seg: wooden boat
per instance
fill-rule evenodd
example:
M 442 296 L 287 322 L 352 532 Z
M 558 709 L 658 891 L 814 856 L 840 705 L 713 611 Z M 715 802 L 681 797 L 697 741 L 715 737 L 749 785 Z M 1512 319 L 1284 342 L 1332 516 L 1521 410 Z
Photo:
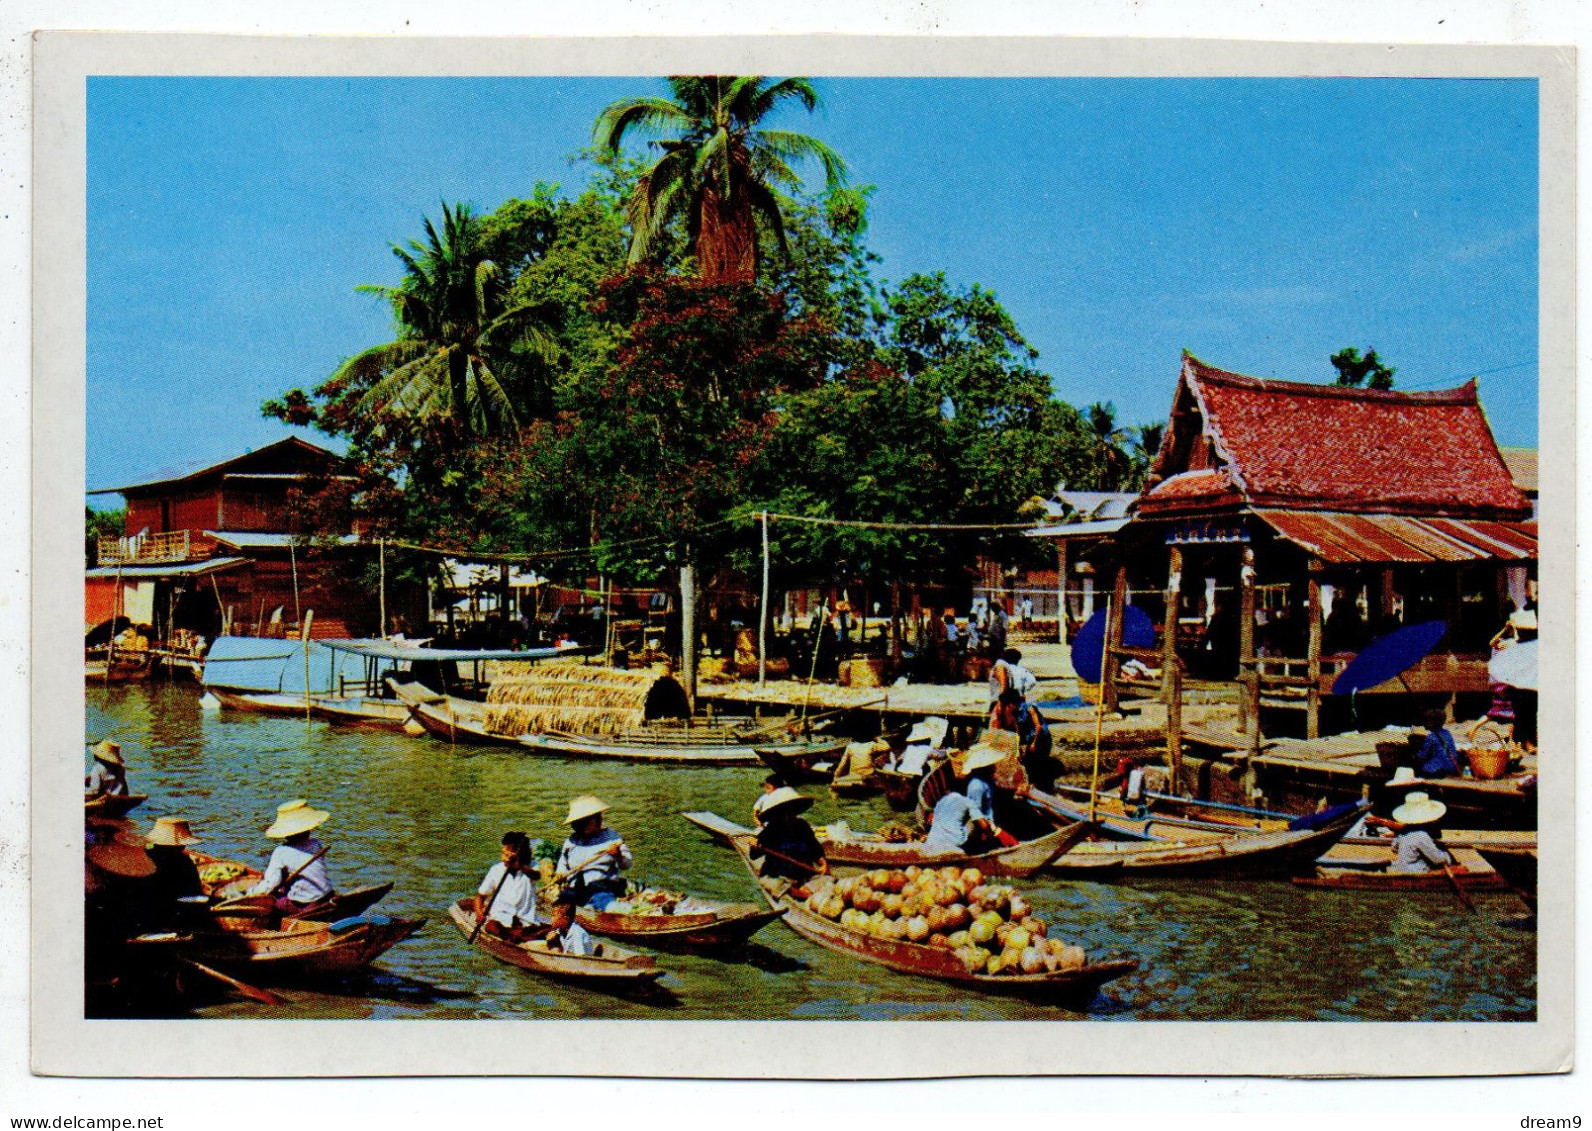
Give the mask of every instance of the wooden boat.
M 278 976 L 338 974 L 360 969 L 418 930 L 426 920 L 368 916 L 329 922 L 288 919 L 277 930 L 261 930 L 249 926 L 181 937 L 174 945 L 178 954 L 212 965 L 237 968 Z
M 1030 998 L 1045 1001 L 1076 1001 L 1091 996 L 1101 985 L 1138 969 L 1138 959 L 1121 959 L 1090 963 L 1070 970 L 1030 975 L 970 974 L 951 951 L 903 940 L 888 940 L 857 932 L 810 912 L 803 903 L 790 895 L 788 882 L 762 879 L 747 854 L 748 838 L 736 837 L 732 843 L 757 882 L 770 907 L 784 912 L 784 921 L 798 935 L 830 951 L 913 975 L 942 981 L 989 993 Z
M 659 722 L 647 728 L 604 737 L 554 733 L 522 735 L 518 741 L 532 750 L 569 757 L 715 765 L 748 765 L 764 761 L 762 751 L 774 751 L 782 758 L 820 760 L 838 755 L 845 747 L 845 739 L 793 739 L 776 743 L 742 741 L 739 729 L 726 723 L 697 724 L 687 727 Z
M 237 862 L 190 851 L 189 856 L 201 870 L 201 884 L 207 896 L 220 905 L 230 901 L 241 901 L 235 908 L 239 917 L 269 913 L 271 901 L 269 894 L 251 898 L 246 894 L 264 878 L 259 870 Z M 292 918 L 325 921 L 335 921 L 362 914 L 391 892 L 394 884 L 390 881 L 381 884 L 361 886 L 344 892 L 337 892 L 328 900 L 305 909 Z M 219 883 L 206 883 L 203 870 L 214 865 L 225 865 L 237 871 L 233 877 Z M 253 905 L 242 903 L 245 899 L 260 901 Z
M 1033 840 L 983 853 L 969 853 L 927 849 L 922 841 L 891 842 L 875 837 L 840 840 L 832 839 L 819 832 L 818 840 L 830 864 L 869 868 L 941 867 L 945 866 L 974 867 L 990 876 L 1026 877 L 1032 875 L 1078 842 L 1087 830 L 1085 825 L 1075 823 Z M 736 838 L 756 838 L 753 830 L 710 812 L 698 811 L 682 814 L 688 821 L 708 831 L 724 843 L 734 845 Z
M 484 703 L 434 693 L 416 684 L 394 684 L 393 688 L 414 720 L 429 734 L 451 744 L 519 746 L 520 736 L 495 733 L 486 729 L 486 708 Z
M 1446 873 L 1442 870 L 1420 873 L 1393 873 L 1379 867 L 1320 867 L 1311 875 L 1293 877 L 1292 882 L 1298 886 L 1369 891 L 1453 893 L 1456 881 L 1464 891 L 1503 891 L 1509 887 L 1502 876 L 1474 850 L 1451 849 L 1456 865 Z
M 474 945 L 501 961 L 553 978 L 613 988 L 648 988 L 666 973 L 652 957 L 627 950 L 610 943 L 601 943 L 598 954 L 590 956 L 570 955 L 549 948 L 541 941 L 514 943 L 475 929 L 477 921 L 469 899 L 461 899 L 450 908 L 450 915 L 455 925 L 467 939 L 474 935 Z
M 100 658 L 85 658 L 85 683 L 119 683 L 143 681 L 149 677 L 152 665 L 149 652 L 119 654 L 109 660 L 105 659 L 102 653 Z
M 582 906 L 577 911 L 577 922 L 593 933 L 656 947 L 711 948 L 732 946 L 743 943 L 764 926 L 780 916 L 780 912 L 749 903 L 721 903 L 697 900 L 706 909 L 700 912 L 661 914 L 617 914 Z
M 834 759 L 845 748 L 842 740 L 834 750 L 821 747 L 805 750 L 793 750 L 777 745 L 760 745 L 754 747 L 754 754 L 772 771 L 779 774 L 789 784 L 816 784 L 830 782 L 834 769 Z
M 85 817 L 113 819 L 121 817 L 140 806 L 147 800 L 147 795 L 139 794 L 103 794 L 96 797 L 86 799 L 84 805 Z
M 1509 886 L 1519 892 L 1534 911 L 1536 904 L 1537 880 L 1537 853 L 1535 848 L 1525 849 L 1494 847 L 1484 847 L 1477 850 L 1482 859 L 1499 874 Z M 1445 833 L 1444 839 L 1447 844 L 1449 839 Z

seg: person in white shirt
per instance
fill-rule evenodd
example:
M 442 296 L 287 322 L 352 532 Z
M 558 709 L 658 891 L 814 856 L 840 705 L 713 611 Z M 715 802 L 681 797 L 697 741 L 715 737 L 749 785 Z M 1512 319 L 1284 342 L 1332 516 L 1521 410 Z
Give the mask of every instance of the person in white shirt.
M 309 833 L 330 818 L 330 812 L 312 808 L 303 800 L 293 800 L 279 806 L 276 820 L 265 832 L 266 837 L 284 840 L 271 854 L 262 879 L 249 894 L 270 894 L 275 898 L 278 910 L 290 915 L 332 897 L 334 890 L 324 859 L 325 847 Z
M 486 933 L 518 942 L 530 928 L 540 926 L 543 922 L 537 911 L 537 877 L 528 869 L 530 846 L 526 833 L 511 831 L 504 834 L 501 844 L 501 859 L 487 871 L 474 898 L 474 909 L 478 922 L 485 916 L 482 928 Z
M 1004 691 L 1014 689 L 1023 700 L 1029 699 L 1030 693 L 1037 684 L 1037 677 L 1023 665 L 1021 652 L 1014 648 L 1006 648 L 991 668 L 988 686 L 989 702 L 986 710 L 992 710 Z
M 619 873 L 633 864 L 633 856 L 620 835 L 603 824 L 602 816 L 610 807 L 595 796 L 585 795 L 572 800 L 564 823 L 572 826 L 572 832 L 564 843 L 556 865 L 557 871 L 567 879 L 567 890 L 575 893 L 580 904 L 603 910 L 624 892 L 625 882 Z
M 576 921 L 576 911 L 579 901 L 575 893 L 565 890 L 554 903 L 551 919 L 551 932 L 548 943 L 550 949 L 557 949 L 569 955 L 590 956 L 600 953 L 600 946 L 587 930 Z
M 124 763 L 119 744 L 109 740 L 103 740 L 92 748 L 95 763 L 86 779 L 85 790 L 87 799 L 108 795 L 127 796 L 129 792 Z

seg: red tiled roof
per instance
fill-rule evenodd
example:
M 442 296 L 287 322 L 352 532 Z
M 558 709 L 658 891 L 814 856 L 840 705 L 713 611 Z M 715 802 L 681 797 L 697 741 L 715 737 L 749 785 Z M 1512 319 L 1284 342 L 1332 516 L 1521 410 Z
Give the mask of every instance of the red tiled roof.
M 1241 499 L 1236 500 L 1207 472 L 1178 473 L 1178 468 L 1157 469 L 1174 474 L 1143 494 L 1137 507 L 1141 514 L 1181 511 L 1239 501 L 1254 506 L 1503 519 L 1528 518 L 1531 508 L 1505 465 L 1477 399 L 1475 381 L 1446 391 L 1406 393 L 1258 379 L 1213 368 L 1185 353 L 1182 380 L 1200 407 L 1205 430 Z

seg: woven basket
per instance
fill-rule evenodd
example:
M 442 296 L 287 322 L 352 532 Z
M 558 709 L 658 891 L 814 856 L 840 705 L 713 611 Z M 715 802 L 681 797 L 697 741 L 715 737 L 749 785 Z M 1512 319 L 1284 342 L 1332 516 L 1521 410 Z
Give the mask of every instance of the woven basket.
M 1506 776 L 1509 770 L 1510 751 L 1507 747 L 1495 746 L 1473 748 L 1467 752 L 1473 777 L 1479 780 L 1494 780 Z
M 884 686 L 886 661 L 882 658 L 847 660 L 841 664 L 839 674 L 839 685 L 843 687 L 866 688 L 876 688 Z

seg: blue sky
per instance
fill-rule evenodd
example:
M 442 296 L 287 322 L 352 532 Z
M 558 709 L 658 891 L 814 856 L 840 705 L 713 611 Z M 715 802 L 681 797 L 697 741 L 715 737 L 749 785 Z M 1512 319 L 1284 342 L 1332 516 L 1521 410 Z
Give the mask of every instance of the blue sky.
M 1501 444 L 1537 443 L 1537 102 L 1535 82 L 1462 80 L 894 80 L 820 79 L 824 108 L 779 122 L 823 137 L 846 157 L 855 183 L 875 185 L 868 240 L 886 280 L 942 269 L 953 282 L 990 287 L 1011 311 L 1064 400 L 1113 400 L 1123 424 L 1164 418 L 1183 348 L 1220 367 L 1263 376 L 1330 380 L 1329 355 L 1345 345 L 1375 346 L 1406 389 L 1447 387 L 1480 373 L 1483 401 Z M 389 311 L 354 285 L 398 279 L 389 243 L 411 238 L 445 198 L 489 209 L 545 180 L 577 192 L 586 171 L 569 163 L 601 108 L 616 97 L 664 90 L 649 79 L 219 79 L 99 77 L 88 84 L 88 487 L 128 484 L 181 464 L 218 461 L 292 432 L 258 414 L 261 401 L 294 386 L 313 387 L 346 356 L 392 336 Z

